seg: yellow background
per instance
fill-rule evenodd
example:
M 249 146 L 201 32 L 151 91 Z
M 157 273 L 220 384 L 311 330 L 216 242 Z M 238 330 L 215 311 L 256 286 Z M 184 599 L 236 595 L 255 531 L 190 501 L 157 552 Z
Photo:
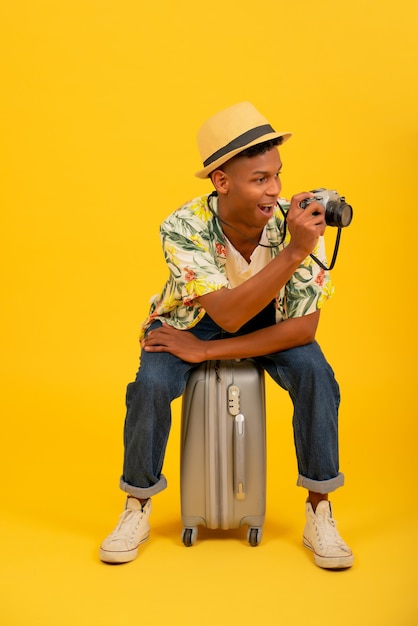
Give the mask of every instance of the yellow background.
M 417 527 L 416 449 L 417 435 L 416 235 L 417 231 L 417 5 L 413 0 L 283 1 L 214 0 L 209 3 L 130 0 L 17 0 L 0 6 L 1 97 L 0 102 L 1 292 L 2 373 L 0 621 L 6 625 L 85 624 L 103 626 L 145 622 L 152 624 L 216 623 L 417 625 L 418 621 L 416 591 Z M 268 383 L 268 507 L 263 542 L 256 550 L 246 546 L 245 533 L 201 533 L 202 541 L 189 550 L 182 546 L 178 477 L 179 401 L 175 402 L 173 428 L 165 466 L 170 488 L 154 501 L 151 539 L 133 564 L 112 568 L 98 562 L 97 547 L 116 521 L 125 501 L 118 489 L 121 460 L 125 385 L 135 376 L 138 360 L 138 329 L 152 294 L 160 288 L 166 274 L 159 243 L 158 224 L 181 203 L 210 189 L 192 175 L 200 166 L 195 136 L 201 122 L 215 111 L 247 98 L 280 130 L 292 130 L 295 136 L 282 148 L 284 196 L 318 186 L 335 187 L 353 205 L 356 217 L 344 234 L 334 276 L 336 295 L 323 311 L 319 339 L 342 385 L 341 466 L 347 485 L 333 495 L 334 508 L 343 536 L 355 550 L 356 562 L 351 571 L 332 573 L 320 570 L 301 546 L 305 493 L 297 487 L 288 398 Z M 329 256 L 336 235 L 328 229 Z

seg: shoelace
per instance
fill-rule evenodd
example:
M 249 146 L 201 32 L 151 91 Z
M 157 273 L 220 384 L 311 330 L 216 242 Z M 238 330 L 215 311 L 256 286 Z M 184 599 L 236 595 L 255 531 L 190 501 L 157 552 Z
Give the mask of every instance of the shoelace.
M 321 545 L 325 543 L 328 545 L 333 545 L 346 550 L 347 549 L 344 542 L 340 536 L 337 529 L 335 520 L 333 518 L 326 516 L 328 517 L 322 518 L 314 519 L 314 523 L 317 535 Z M 322 536 L 318 526 L 320 526 L 324 533 Z M 318 523 L 318 519 L 320 520 Z
M 115 529 L 112 533 L 112 536 L 117 534 L 121 530 L 124 525 L 129 525 L 133 520 L 134 514 L 139 514 L 135 524 L 135 528 L 129 530 L 132 532 L 136 529 L 143 516 L 143 511 L 138 510 L 126 509 L 120 516 L 118 524 Z M 128 533 L 128 528 L 124 531 Z

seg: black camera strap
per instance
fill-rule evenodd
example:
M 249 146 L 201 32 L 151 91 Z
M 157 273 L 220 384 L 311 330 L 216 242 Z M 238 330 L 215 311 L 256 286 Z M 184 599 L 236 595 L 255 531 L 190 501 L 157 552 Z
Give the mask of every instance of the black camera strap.
M 256 246 L 267 248 L 275 248 L 280 246 L 284 241 L 286 233 L 286 218 L 285 213 L 279 203 L 277 202 L 284 216 L 284 232 L 280 242 L 277 244 L 263 244 L 247 236 L 234 226 L 229 223 L 218 215 L 213 209 L 211 203 L 211 198 L 217 196 L 217 192 L 213 191 L 208 197 L 207 201 L 208 207 L 214 217 L 220 222 L 238 233 L 244 238 L 252 243 Z
M 211 198 L 217 196 L 217 192 L 213 191 L 209 196 L 207 201 L 208 207 L 211 212 L 219 221 L 237 232 L 243 237 L 255 245 L 266 248 L 276 248 L 283 244 L 287 231 L 287 213 L 277 200 L 278 207 L 279 207 L 284 219 L 284 228 L 282 237 L 279 243 L 275 244 L 263 244 L 247 236 L 238 229 L 230 224 L 219 216 L 213 209 L 211 205 Z M 337 258 L 340 242 L 342 228 L 338 227 L 333 254 L 330 266 L 328 267 L 319 259 L 315 255 L 311 254 L 309 255 L 323 270 L 328 271 L 332 270 L 334 268 Z
M 338 229 L 335 242 L 333 254 L 330 266 L 327 268 L 315 255 L 311 254 L 310 255 L 310 256 L 320 267 L 326 271 L 329 271 L 333 269 L 335 265 L 338 253 L 339 245 L 340 244 L 341 232 L 342 228 L 338 226 Z
M 334 249 L 332 258 L 330 266 L 328 267 L 319 259 L 315 255 L 311 254 L 309 255 L 324 271 L 329 271 L 333 269 L 335 265 L 337 259 L 340 242 L 342 228 L 338 227 Z M 284 220 L 284 234 L 281 243 L 283 242 L 286 234 L 287 228 L 287 213 L 282 207 L 278 201 L 277 203 L 283 216 Z

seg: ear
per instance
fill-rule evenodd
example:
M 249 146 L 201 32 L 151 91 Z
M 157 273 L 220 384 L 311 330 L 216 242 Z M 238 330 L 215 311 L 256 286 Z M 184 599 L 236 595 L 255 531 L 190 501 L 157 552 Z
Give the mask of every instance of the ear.
M 229 187 L 229 178 L 226 173 L 222 170 L 219 169 L 212 172 L 211 177 L 212 182 L 217 192 L 224 195 L 228 193 Z

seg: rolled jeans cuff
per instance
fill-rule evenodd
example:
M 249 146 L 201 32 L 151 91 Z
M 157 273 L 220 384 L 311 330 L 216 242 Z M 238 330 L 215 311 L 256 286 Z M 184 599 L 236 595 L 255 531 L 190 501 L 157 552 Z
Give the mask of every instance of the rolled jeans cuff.
M 297 486 L 303 487 L 313 492 L 322 494 L 326 494 L 336 490 L 336 489 L 344 485 L 344 474 L 338 472 L 338 475 L 334 478 L 322 481 L 313 480 L 303 476 L 299 474 L 297 482 Z
M 136 487 L 129 484 L 124 481 L 123 477 L 121 477 L 120 482 L 120 489 L 130 495 L 139 499 L 146 499 L 157 494 L 162 491 L 167 487 L 167 481 L 164 475 L 161 474 L 160 480 L 155 484 L 147 488 Z

